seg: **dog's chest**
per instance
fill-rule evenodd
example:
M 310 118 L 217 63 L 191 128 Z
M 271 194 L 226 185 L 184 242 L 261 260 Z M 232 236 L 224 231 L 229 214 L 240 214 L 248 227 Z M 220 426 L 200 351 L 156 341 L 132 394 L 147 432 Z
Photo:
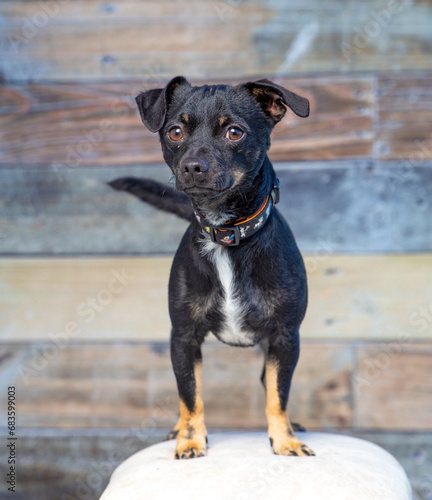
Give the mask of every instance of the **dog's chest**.
M 235 275 L 233 263 L 231 260 L 228 250 L 221 246 L 213 243 L 208 243 L 206 246 L 206 251 L 213 263 L 219 279 L 223 292 L 223 298 L 220 307 L 224 317 L 224 322 L 219 332 L 212 332 L 222 341 L 229 344 L 247 346 L 255 345 L 254 334 L 246 330 L 243 325 L 243 320 L 247 308 L 242 299 L 242 287 Z

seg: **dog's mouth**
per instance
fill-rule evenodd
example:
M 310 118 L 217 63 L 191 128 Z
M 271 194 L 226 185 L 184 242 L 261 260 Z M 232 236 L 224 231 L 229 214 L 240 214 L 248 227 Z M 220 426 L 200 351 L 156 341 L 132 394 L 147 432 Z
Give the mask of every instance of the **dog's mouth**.
M 184 189 L 184 192 L 189 195 L 202 195 L 217 196 L 227 190 L 222 190 L 222 191 L 218 189 L 206 187 L 193 186 Z
M 227 192 L 231 190 L 233 183 L 227 187 L 221 188 L 204 186 L 206 187 L 196 186 L 192 186 L 182 189 L 186 194 L 192 197 L 197 197 L 216 198 L 224 196 Z

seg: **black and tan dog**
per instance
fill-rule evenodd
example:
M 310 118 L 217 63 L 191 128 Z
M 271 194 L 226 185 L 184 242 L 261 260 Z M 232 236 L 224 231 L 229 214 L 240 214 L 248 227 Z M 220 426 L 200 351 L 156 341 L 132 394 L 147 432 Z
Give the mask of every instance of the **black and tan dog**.
M 171 356 L 180 398 L 180 418 L 171 435 L 177 438 L 175 458 L 191 458 L 205 455 L 207 439 L 201 390 L 201 345 L 209 331 L 224 343 L 236 346 L 252 346 L 258 343 L 266 344 L 266 358 L 263 375 L 267 394 L 268 433 L 274 452 L 283 455 L 313 455 L 312 451 L 295 436 L 286 411 L 291 381 L 299 354 L 299 328 L 305 314 L 307 303 L 307 285 L 304 265 L 290 228 L 274 206 L 278 200 L 279 185 L 273 167 L 267 156 L 272 128 L 285 115 L 287 105 L 297 116 L 306 117 L 309 113 L 309 104 L 307 100 L 267 80 L 263 80 L 233 86 L 223 85 L 192 87 L 184 77 L 175 77 L 165 88 L 150 90 L 139 95 L 136 99 L 143 122 L 151 132 L 159 132 L 164 157 L 175 177 L 177 191 L 146 179 L 123 178 L 109 183 L 116 189 L 128 191 L 161 209 L 175 213 L 191 222 L 180 244 L 172 266 L 169 285 L 169 310 L 172 323 Z

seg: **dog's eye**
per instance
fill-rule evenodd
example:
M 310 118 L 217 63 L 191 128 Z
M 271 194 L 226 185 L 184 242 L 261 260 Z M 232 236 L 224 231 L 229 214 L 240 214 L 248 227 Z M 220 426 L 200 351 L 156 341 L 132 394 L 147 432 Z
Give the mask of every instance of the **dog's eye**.
M 176 127 L 172 127 L 168 132 L 168 134 L 169 138 L 173 141 L 179 141 L 183 136 L 183 132 L 181 128 L 177 126 Z
M 237 141 L 243 137 L 244 133 L 242 130 L 236 127 L 230 127 L 227 132 L 226 136 L 229 140 L 233 141 Z

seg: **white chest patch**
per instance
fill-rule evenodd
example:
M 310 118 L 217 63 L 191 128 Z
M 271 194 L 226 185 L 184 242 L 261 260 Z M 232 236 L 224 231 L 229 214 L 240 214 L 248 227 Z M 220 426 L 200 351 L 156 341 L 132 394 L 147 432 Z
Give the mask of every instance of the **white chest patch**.
M 224 329 L 218 333 L 218 337 L 224 342 L 231 344 L 250 346 L 254 345 L 253 336 L 242 328 L 242 320 L 244 312 L 242 307 L 241 300 L 236 289 L 235 278 L 232 264 L 228 250 L 217 244 L 210 242 L 206 242 L 204 250 L 212 260 L 218 273 L 219 280 L 222 286 L 224 293 L 224 301 L 222 307 L 222 311 L 225 317 Z

